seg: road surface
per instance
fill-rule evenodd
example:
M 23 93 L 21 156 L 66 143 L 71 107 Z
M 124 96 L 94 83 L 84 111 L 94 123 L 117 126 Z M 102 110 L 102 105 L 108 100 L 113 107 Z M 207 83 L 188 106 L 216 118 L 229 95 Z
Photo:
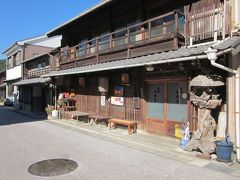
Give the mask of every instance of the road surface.
M 0 155 L 0 180 L 32 180 L 44 178 L 32 175 L 28 171 L 29 166 L 33 163 L 47 159 L 64 158 L 75 160 L 78 164 L 78 168 L 70 173 L 59 176 L 55 176 L 47 179 L 60 180 L 129 180 L 131 179 L 142 180 L 152 180 L 167 179 L 165 180 L 178 179 L 191 180 L 200 179 L 204 180 L 237 179 L 235 177 L 219 172 L 195 166 L 181 162 L 172 160 L 134 149 L 112 142 L 105 141 L 100 138 L 92 137 L 70 129 L 47 123 L 44 121 L 37 121 L 13 111 L 11 108 L 7 108 L 0 106 L 0 142 L 1 146 Z

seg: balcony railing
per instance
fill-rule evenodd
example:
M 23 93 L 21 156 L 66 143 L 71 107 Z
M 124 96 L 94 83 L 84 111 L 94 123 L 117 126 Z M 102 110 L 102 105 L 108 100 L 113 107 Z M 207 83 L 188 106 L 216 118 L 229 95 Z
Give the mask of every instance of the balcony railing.
M 224 5 L 221 3 L 217 4 L 214 4 L 210 6 L 202 8 L 192 12 L 188 13 L 186 17 L 186 37 L 189 45 L 190 41 L 192 41 L 191 43 L 211 38 L 215 38 L 219 37 L 224 35 L 223 34 L 224 24 L 225 24 L 225 35 L 229 34 L 231 30 L 231 8 L 228 4 L 226 5 L 225 18 L 225 23 L 224 21 Z
M 85 58 L 97 55 L 103 52 L 106 52 L 110 50 L 118 50 L 122 48 L 128 48 L 129 46 L 133 46 L 145 41 L 150 41 L 160 37 L 174 33 L 184 33 L 184 17 L 183 13 L 176 11 L 171 12 L 146 21 L 124 28 L 90 40 L 72 47 L 65 47 L 61 49 L 61 58 L 60 63 L 64 63 L 71 62 L 77 59 L 78 60 L 85 59 Z
M 28 70 L 27 74 L 27 78 L 34 78 L 39 77 L 44 74 L 49 73 L 51 69 L 50 70 L 50 66 L 47 67 L 38 69 Z

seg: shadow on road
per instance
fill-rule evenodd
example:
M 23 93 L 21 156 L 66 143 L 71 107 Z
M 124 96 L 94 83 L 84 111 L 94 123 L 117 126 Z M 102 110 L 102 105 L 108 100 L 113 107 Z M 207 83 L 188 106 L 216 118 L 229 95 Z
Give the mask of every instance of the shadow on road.
M 24 123 L 38 121 L 46 120 L 47 115 L 43 113 L 39 114 L 31 113 L 27 113 L 22 111 L 18 111 L 16 110 L 12 107 L 8 107 L 1 105 L 0 106 L 0 126 L 10 125 L 13 124 Z

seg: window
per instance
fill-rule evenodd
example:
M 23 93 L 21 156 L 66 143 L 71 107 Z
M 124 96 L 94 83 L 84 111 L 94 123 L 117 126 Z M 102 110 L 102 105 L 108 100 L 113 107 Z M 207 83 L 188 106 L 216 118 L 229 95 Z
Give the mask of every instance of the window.
M 97 52 L 96 51 L 97 39 L 95 38 L 93 38 L 89 44 L 90 46 L 90 54 Z
M 13 67 L 17 66 L 16 65 L 16 55 L 15 53 L 12 57 L 13 63 Z
M 12 63 L 11 65 L 12 60 L 11 62 L 11 58 L 10 56 L 7 60 L 7 68 L 12 68 Z
M 43 68 L 42 67 L 42 66 L 41 62 L 38 62 L 37 67 L 39 69 Z
M 132 42 L 141 41 L 142 39 L 141 25 L 135 25 L 141 22 L 140 21 L 136 16 L 134 16 L 130 18 L 127 21 L 127 27 L 130 27 L 132 28 L 129 28 L 130 36 L 130 42 Z M 132 27 L 130 26 L 134 26 Z
M 123 26 L 121 27 L 120 27 L 114 30 L 117 31 L 119 31 L 114 34 L 113 45 L 115 47 L 120 46 L 125 44 L 126 42 L 125 36 L 127 32 L 126 29 L 125 30 Z
M 85 40 L 80 41 L 79 45 L 77 49 L 77 56 L 80 57 L 88 55 L 87 54 L 87 48 L 88 44 L 87 43 L 87 39 L 83 39 Z
M 99 43 L 99 50 L 105 50 L 110 48 L 109 44 L 110 46 L 110 37 L 109 32 L 105 32 L 105 33 L 100 34 Z

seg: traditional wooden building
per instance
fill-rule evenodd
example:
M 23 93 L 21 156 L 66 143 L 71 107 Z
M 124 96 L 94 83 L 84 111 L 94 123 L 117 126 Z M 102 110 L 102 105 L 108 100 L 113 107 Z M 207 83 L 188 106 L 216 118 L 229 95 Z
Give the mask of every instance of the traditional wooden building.
M 197 116 L 189 97 L 189 81 L 200 74 L 209 75 L 216 73 L 226 79 L 228 72 L 215 66 L 208 58 L 206 51 L 209 47 L 217 52 L 218 62 L 223 66 L 228 66 L 231 58 L 226 58 L 239 43 L 239 37 L 231 38 L 231 7 L 218 0 L 185 0 L 181 1 L 143 0 L 130 1 L 120 0 L 107 0 L 102 2 L 69 21 L 47 33 L 49 36 L 62 35 L 62 43 L 59 58 L 59 71 L 49 73 L 42 77 L 53 77 L 59 93 L 67 92 L 76 94 L 77 110 L 94 114 L 135 121 L 144 129 L 150 132 L 174 136 L 176 126 L 185 121 L 190 122 L 192 130 L 196 129 Z M 225 98 L 222 103 L 226 104 Z
M 14 96 L 14 104 L 16 108 L 18 103 L 19 97 L 19 91 L 17 86 L 13 85 L 15 83 L 21 80 L 23 80 L 23 69 L 22 62 L 27 59 L 37 56 L 43 53 L 48 52 L 54 48 L 58 47 L 61 40 L 61 37 L 53 37 L 49 38 L 45 35 L 40 35 L 42 36 L 38 36 L 30 38 L 15 42 L 15 43 L 6 49 L 6 50 L 2 53 L 7 56 L 6 65 L 6 95 L 7 97 L 15 95 Z
M 39 112 L 44 112 L 48 104 L 50 105 L 54 104 L 54 101 L 53 96 L 54 90 L 53 86 L 51 82 L 51 78 L 41 78 L 41 76 L 50 72 L 56 70 L 56 61 L 55 56 L 52 55 L 58 50 L 56 49 L 57 50 L 50 51 L 28 59 L 22 60 L 24 79 L 16 83 L 14 83 L 14 86 L 18 86 L 19 88 L 19 103 L 22 109 L 26 111 Z

